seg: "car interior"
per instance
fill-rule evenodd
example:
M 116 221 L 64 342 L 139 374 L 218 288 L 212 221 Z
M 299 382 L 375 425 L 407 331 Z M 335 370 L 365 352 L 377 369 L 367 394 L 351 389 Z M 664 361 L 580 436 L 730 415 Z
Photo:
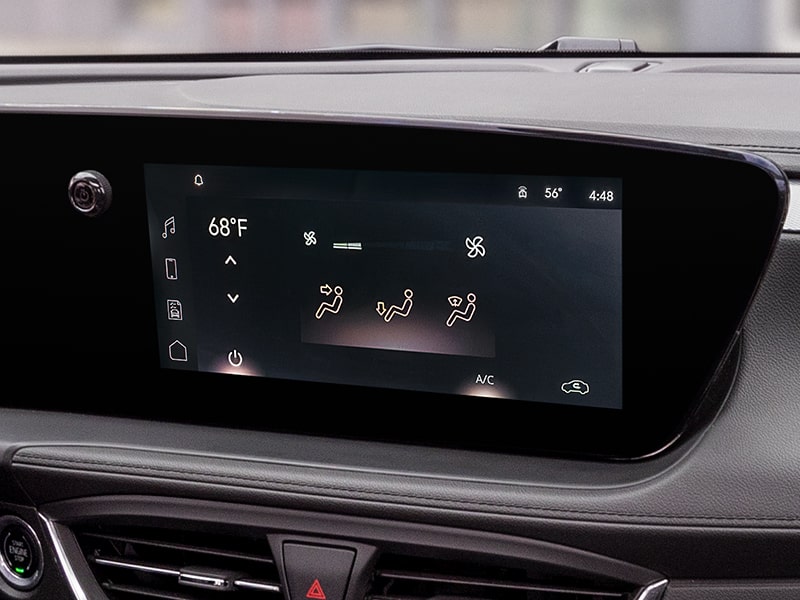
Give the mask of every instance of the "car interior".
M 800 596 L 800 219 L 788 202 L 800 172 L 800 59 L 790 56 L 647 53 L 625 40 L 575 39 L 532 52 L 375 48 L 264 55 L 91 58 L 7 58 L 0 60 L 0 126 L 7 149 L 4 165 L 3 375 L 7 383 L 0 404 L 0 596 L 13 599 L 264 598 L 275 600 L 765 600 Z

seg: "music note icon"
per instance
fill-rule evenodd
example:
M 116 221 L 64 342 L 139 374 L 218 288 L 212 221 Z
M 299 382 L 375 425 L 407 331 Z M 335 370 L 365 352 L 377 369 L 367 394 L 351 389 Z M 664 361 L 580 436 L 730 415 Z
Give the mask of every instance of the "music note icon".
M 169 234 L 175 234 L 175 220 L 174 216 L 172 216 L 166 220 L 164 224 L 164 231 L 162 234 L 162 238 L 166 239 Z

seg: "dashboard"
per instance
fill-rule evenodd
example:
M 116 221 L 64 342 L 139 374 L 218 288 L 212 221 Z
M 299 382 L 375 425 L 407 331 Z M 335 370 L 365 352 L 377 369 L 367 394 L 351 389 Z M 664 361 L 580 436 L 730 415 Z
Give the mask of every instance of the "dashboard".
M 4 397 L 0 404 L 0 595 L 12 598 L 157 598 L 262 597 L 291 600 L 411 600 L 441 596 L 490 600 L 772 598 L 798 591 L 797 301 L 798 221 L 788 204 L 792 179 L 800 170 L 797 112 L 790 92 L 800 73 L 795 59 L 649 57 L 620 60 L 597 56 L 234 62 L 11 63 L 0 66 L 0 123 L 13 151 L 5 166 Z

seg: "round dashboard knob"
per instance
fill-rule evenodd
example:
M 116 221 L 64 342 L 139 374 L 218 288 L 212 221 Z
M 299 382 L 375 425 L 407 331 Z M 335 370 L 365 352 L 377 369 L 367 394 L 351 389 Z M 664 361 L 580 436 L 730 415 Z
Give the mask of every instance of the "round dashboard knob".
M 79 212 L 87 216 L 94 217 L 104 213 L 111 204 L 112 196 L 111 186 L 107 178 L 97 171 L 87 170 L 76 173 L 69 182 L 68 193 L 69 199 L 73 207 Z

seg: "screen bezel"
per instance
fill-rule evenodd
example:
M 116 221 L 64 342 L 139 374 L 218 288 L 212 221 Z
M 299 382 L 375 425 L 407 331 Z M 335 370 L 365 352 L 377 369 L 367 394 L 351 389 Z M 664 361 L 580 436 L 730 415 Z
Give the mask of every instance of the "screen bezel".
M 775 244 L 786 209 L 786 180 L 770 162 L 740 153 L 652 141 L 552 131 L 424 123 L 335 122 L 269 119 L 257 120 L 227 118 L 9 115 L 0 116 L 6 130 L 40 132 L 21 143 L 11 163 L 22 195 L 28 190 L 21 183 L 36 180 L 43 199 L 32 207 L 11 207 L 11 218 L 29 219 L 32 210 L 39 217 L 37 232 L 11 232 L 7 243 L 25 245 L 32 259 L 49 266 L 46 282 L 19 268 L 3 285 L 8 291 L 27 285 L 39 288 L 49 307 L 36 331 L 62 332 L 53 344 L 61 359 L 33 367 L 21 360 L 13 366 L 21 376 L 40 377 L 42 372 L 81 389 L 81 397 L 68 401 L 48 394 L 26 402 L 29 407 L 227 426 L 528 453 L 551 453 L 603 458 L 633 458 L 651 455 L 671 445 L 682 434 L 731 348 Z M 159 367 L 143 177 L 145 163 L 504 173 L 622 178 L 625 194 L 623 217 L 623 410 L 604 409 L 371 388 L 175 371 Z M 109 212 L 93 220 L 71 212 L 65 197 L 66 184 L 76 170 L 102 171 L 113 185 L 115 199 Z M 124 309 L 125 317 L 99 319 L 75 315 L 100 298 Z M 164 400 L 202 391 L 225 400 L 225 411 L 198 401 L 187 405 Z M 13 323 L 5 340 L 9 347 L 30 346 L 37 337 L 21 323 Z M 137 391 L 136 403 L 107 402 L 107 390 L 121 385 Z M 269 419 L 256 421 L 255 400 L 269 403 Z M 333 391 L 345 404 L 315 401 Z M 68 154 L 55 142 L 73 140 Z M 111 349 L 97 354 L 98 343 Z M 4 403 L 20 406 L 12 397 Z

